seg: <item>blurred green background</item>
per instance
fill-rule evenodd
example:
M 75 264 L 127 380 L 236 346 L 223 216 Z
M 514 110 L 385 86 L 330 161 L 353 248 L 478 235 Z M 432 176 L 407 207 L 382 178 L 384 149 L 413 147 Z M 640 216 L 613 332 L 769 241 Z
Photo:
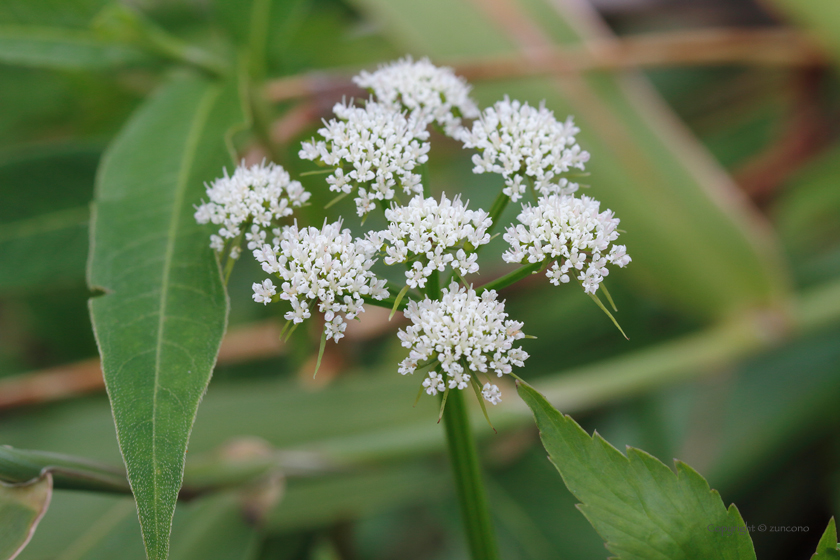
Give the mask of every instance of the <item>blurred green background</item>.
M 510 313 L 535 336 L 523 377 L 545 392 L 553 404 L 618 447 L 637 446 L 667 462 L 678 457 L 702 473 L 728 504 L 736 502 L 747 524 L 807 527 L 807 532 L 752 534 L 758 557 L 765 560 L 809 559 L 830 515 L 840 510 L 840 86 L 832 53 L 840 53 L 840 10 L 830 2 L 710 0 L 260 0 L 267 47 L 254 75 L 275 93 L 258 97 L 255 132 L 240 139 L 243 158 L 272 157 L 296 176 L 312 168 L 295 157 L 301 139 L 310 137 L 341 95 L 358 95 L 341 80 L 356 71 L 409 54 L 473 71 L 474 95 L 483 108 L 506 94 L 577 117 L 580 144 L 592 154 L 588 192 L 618 214 L 633 264 L 607 278 L 628 342 L 580 290 L 535 277 L 504 291 Z M 309 379 L 319 334 L 301 328 L 286 346 L 275 344 L 279 313 L 250 301 L 250 286 L 260 271 L 245 258 L 231 278 L 231 338 L 198 415 L 187 464 L 234 442 L 279 454 L 282 495 L 274 497 L 256 523 L 242 513 L 242 496 L 226 492 L 180 505 L 173 530 L 172 559 L 453 559 L 467 557 L 432 398 L 412 409 L 416 386 L 395 373 L 402 351 L 390 323 L 374 310 L 342 344 L 330 346 L 316 384 Z M 145 57 L 117 42 L 79 68 L 63 63 L 53 47 L 19 41 L 21 29 L 88 31 L 106 0 L 0 0 L 0 445 L 68 453 L 115 464 L 121 463 L 107 398 L 101 390 L 60 385 L 55 379 L 96 369 L 96 351 L 87 311 L 88 206 L 100 155 L 131 113 L 172 69 L 163 57 Z M 508 385 L 504 404 L 490 413 L 500 433 L 477 424 L 504 559 L 607 558 L 602 542 L 580 513 L 541 446 L 531 419 Z M 142 542 L 131 499 L 58 490 L 23 559 L 143 559 Z M 252 1 L 139 0 L 128 3 L 175 37 L 223 57 L 252 40 Z M 475 206 L 490 207 L 499 178 L 472 174 L 468 154 L 452 141 L 434 135 L 429 171 L 433 192 L 460 193 Z M 555 51 L 584 69 L 483 79 L 475 61 L 536 60 Z M 663 35 L 654 64 L 629 55 L 617 70 L 597 61 L 598 48 Z M 719 63 L 699 64 L 686 54 L 685 36 L 721 29 L 733 37 Z M 318 175 L 300 178 L 314 198 L 302 219 L 320 223 L 330 196 Z M 739 54 L 755 32 L 790 32 L 753 48 L 781 53 L 773 62 Z M 488 279 L 503 272 L 500 241 L 483 255 L 482 272 Z M 298 75 L 308 76 L 306 95 L 288 93 Z M 330 218 L 352 213 L 352 201 L 329 209 Z M 31 387 L 49 369 L 52 392 Z M 814 41 L 808 58 L 792 35 Z

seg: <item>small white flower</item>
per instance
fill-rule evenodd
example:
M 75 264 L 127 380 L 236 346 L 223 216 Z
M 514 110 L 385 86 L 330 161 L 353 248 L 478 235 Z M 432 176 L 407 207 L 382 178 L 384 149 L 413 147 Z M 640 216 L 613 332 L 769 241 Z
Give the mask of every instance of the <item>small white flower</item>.
M 463 129 L 457 136 L 466 147 L 478 150 L 473 159 L 475 173 L 498 173 L 504 177 L 506 188 L 502 191 L 515 202 L 521 198 L 527 189 L 526 177 L 533 182 L 535 189 L 542 195 L 575 193 L 579 186 L 560 176 L 574 168 L 582 170 L 590 155 L 576 144 L 575 136 L 579 131 L 570 116 L 565 122 L 559 122 L 542 102 L 537 109 L 526 103 L 511 101 L 508 96 L 483 112 L 480 118 L 473 123 L 472 130 Z
M 312 227 L 298 229 L 297 224 L 283 228 L 279 233 L 279 245 L 271 246 L 267 244 L 253 251 L 254 256 L 266 272 L 274 274 L 282 281 L 280 298 L 288 301 L 293 309 L 284 315 L 287 320 L 299 323 L 310 317 L 310 310 L 314 307 L 325 316 L 325 329 L 327 338 L 337 342 L 342 337 L 346 327 L 345 320 L 355 318 L 357 314 L 364 311 L 363 296 L 369 296 L 380 300 L 388 296 L 384 280 L 378 280 L 370 270 L 374 263 L 372 246 L 362 240 L 354 241 L 348 229 L 341 230 L 341 221 L 330 224 L 326 224 L 320 229 Z M 274 285 L 267 279 L 262 285 L 254 284 L 255 301 L 266 303 L 267 292 L 274 296 Z
M 430 395 L 435 395 L 439 392 L 443 392 L 446 388 L 441 375 L 433 371 L 429 373 L 429 376 L 423 381 L 422 385 L 426 388 L 425 392 Z
M 211 247 L 218 252 L 222 252 L 226 240 L 235 238 L 242 233 L 241 226 L 247 222 L 253 223 L 250 232 L 246 234 L 249 251 L 265 240 L 264 230 L 282 218 L 292 215 L 292 207 L 299 207 L 307 201 L 311 195 L 305 191 L 299 182 L 291 180 L 289 174 L 280 166 L 264 162 L 250 167 L 239 165 L 230 177 L 224 169 L 224 176 L 213 181 L 206 189 L 210 201 L 197 206 L 194 216 L 197 222 L 202 224 L 211 223 L 222 226 L 216 235 L 211 235 Z
M 255 283 L 252 285 L 253 295 L 254 302 L 266 304 L 270 303 L 272 298 L 276 293 L 276 289 L 270 279 L 266 279 L 261 283 Z
M 494 405 L 501 403 L 501 392 L 499 388 L 495 384 L 485 383 L 481 393 L 484 399 Z
M 214 251 L 220 252 L 224 250 L 224 240 L 217 235 L 213 234 L 210 237 L 211 241 L 210 246 Z
M 470 384 L 472 376 L 479 374 L 500 376 L 511 372 L 511 364 L 521 367 L 529 355 L 519 347 L 513 348 L 514 341 L 524 338 L 521 322 L 507 320 L 503 302 L 498 302 L 496 291 L 488 290 L 479 295 L 472 289 L 466 289 L 454 283 L 442 291 L 441 300 L 424 299 L 420 302 L 410 301 L 404 315 L 413 323 L 397 333 L 402 345 L 410 350 L 409 355 L 400 365 L 400 373 L 404 375 L 416 371 L 417 365 L 432 360 L 437 360 L 441 371 L 447 376 L 447 383 L 450 389 L 464 389 Z M 442 375 L 432 371 L 422 385 L 430 395 L 445 389 Z
M 385 244 L 385 263 L 390 265 L 415 259 L 410 270 L 405 273 L 408 285 L 413 288 L 424 287 L 428 277 L 434 270 L 443 271 L 449 266 L 463 276 L 478 272 L 477 256 L 472 252 L 479 246 L 489 242 L 490 236 L 487 231 L 492 221 L 484 210 L 469 210 L 457 195 L 452 201 L 443 194 L 439 202 L 432 198 L 414 197 L 407 206 L 393 206 L 385 211 L 385 216 L 389 223 L 388 229 L 375 233 L 378 246 Z
M 377 201 L 392 200 L 398 185 L 408 195 L 423 193 L 419 174 L 414 172 L 415 168 L 428 160 L 428 133 L 421 122 L 394 110 L 388 106 L 369 100 L 363 108 L 341 103 L 335 105 L 334 112 L 337 118 L 328 122 L 318 131 L 323 140 L 303 142 L 299 155 L 302 159 L 316 161 L 328 166 L 337 168 L 327 180 L 331 191 L 349 193 L 358 187 L 359 191 L 356 201 L 358 214 L 362 216 L 371 211 Z
M 536 206 L 525 204 L 517 220 L 521 223 L 507 228 L 504 238 L 511 246 L 502 256 L 504 260 L 511 263 L 537 263 L 551 260 L 555 261 L 547 271 L 547 276 L 554 285 L 570 282 L 570 274 L 575 275 L 582 284 L 586 293 L 594 294 L 605 276 L 609 274 L 607 263 L 623 267 L 631 262 L 624 245 L 611 245 L 620 236 L 617 228 L 620 222 L 609 209 L 600 213 L 600 202 L 586 196 L 579 197 L 553 195 L 540 198 Z
M 426 58 L 416 62 L 409 56 L 381 67 L 373 73 L 364 71 L 352 79 L 358 86 L 370 90 L 379 102 L 389 107 L 394 111 L 404 111 L 421 123 L 424 128 L 435 121 L 448 136 L 455 136 L 461 127 L 461 117 L 473 119 L 477 117 L 479 113 L 477 106 L 469 96 L 471 88 L 464 79 L 455 75 L 451 68 L 435 66 Z

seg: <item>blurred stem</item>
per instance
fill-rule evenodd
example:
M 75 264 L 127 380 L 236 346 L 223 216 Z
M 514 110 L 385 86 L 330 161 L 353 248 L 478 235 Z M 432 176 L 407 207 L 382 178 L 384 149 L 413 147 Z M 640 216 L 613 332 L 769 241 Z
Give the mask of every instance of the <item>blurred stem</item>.
M 435 300 L 439 300 L 441 295 L 440 283 L 440 279 L 438 270 L 434 270 L 427 279 L 426 284 L 426 293 L 429 299 Z
M 419 172 L 421 176 L 421 180 L 423 189 L 423 195 L 424 199 L 429 198 L 431 194 L 428 163 L 424 163 L 419 166 Z
M 52 472 L 55 489 L 80 490 L 107 493 L 132 494 L 124 468 L 105 465 L 82 458 L 49 452 L 17 449 L 9 446 L 0 446 L 0 481 L 13 484 L 23 484 L 39 477 L 45 472 Z M 268 474 L 279 470 L 287 474 L 305 475 L 331 469 L 320 457 L 306 453 L 286 454 L 280 451 L 246 458 L 233 459 L 213 454 L 191 458 L 186 465 L 184 484 L 178 499 L 186 500 L 209 492 L 248 484 Z
M 489 508 L 481 473 L 475 438 L 470 425 L 469 412 L 464 401 L 463 390 L 448 390 L 441 395 L 444 423 L 449 456 L 452 467 L 463 522 L 473 560 L 497 560 L 499 556 Z M 435 269 L 426 281 L 426 296 L 433 300 L 439 300 L 441 296 L 439 272 Z
M 462 390 L 452 390 L 449 394 L 443 416 L 447 439 L 448 450 L 453 472 L 465 530 L 473 560 L 496 560 L 499 556 L 491 516 L 483 483 L 475 439 L 471 429 L 469 416 Z
M 230 69 L 225 61 L 214 54 L 187 43 L 167 31 L 135 9 L 116 3 L 110 3 L 97 14 L 91 26 L 102 36 L 143 48 L 166 58 L 192 66 L 216 77 L 225 77 Z
M 55 489 L 70 489 L 129 494 L 131 491 L 123 469 L 115 468 L 82 459 L 48 452 L 21 450 L 6 446 L 0 446 L 0 480 L 14 484 L 25 483 L 37 478 L 45 472 L 52 472 Z
M 487 290 L 500 290 L 511 285 L 516 282 L 538 271 L 543 266 L 542 262 L 525 265 L 503 276 L 476 288 L 476 293 L 480 294 Z
M 498 221 L 510 201 L 510 197 L 502 192 L 501 191 L 494 201 L 489 212 L 489 215 L 492 221 L 490 226 L 487 231 L 488 234 L 492 234 L 497 227 Z
M 394 309 L 396 301 L 396 294 L 381 300 L 377 300 L 367 295 L 362 296 L 362 298 L 366 304 L 384 308 L 390 310 Z M 403 297 L 401 301 L 396 306 L 396 310 L 404 310 L 408 304 L 409 298 Z

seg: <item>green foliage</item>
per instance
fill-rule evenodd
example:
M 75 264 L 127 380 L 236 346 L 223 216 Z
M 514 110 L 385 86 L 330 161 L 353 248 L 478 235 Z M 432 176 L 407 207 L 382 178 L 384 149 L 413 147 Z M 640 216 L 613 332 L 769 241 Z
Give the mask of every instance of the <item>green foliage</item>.
M 215 257 L 207 245 L 206 231 L 195 223 L 192 204 L 201 198 L 204 182 L 213 178 L 231 158 L 225 140 L 230 129 L 242 121 L 236 84 L 225 87 L 193 77 L 175 78 L 138 110 L 105 154 L 96 185 L 89 285 L 106 293 L 91 300 L 91 311 L 121 448 L 137 503 L 149 559 L 166 559 L 171 521 L 182 478 L 187 443 L 199 402 L 209 381 L 226 323 L 227 300 Z
M 25 26 L 1 25 L 0 30 L 0 62 L 8 64 L 60 70 L 105 70 L 117 67 L 148 63 L 150 59 L 142 52 L 130 47 L 99 39 L 94 33 L 82 30 Z
M 88 205 L 92 195 L 95 172 L 101 150 L 96 146 L 74 144 L 39 147 L 9 156 L 0 163 L 0 184 L 16 186 L 0 193 L 0 262 L 16 265 L 0 267 L 0 290 L 37 290 L 46 285 L 81 283 L 84 277 L 84 270 L 88 248 Z M 33 198 L 26 203 L 17 195 L 24 191 Z
M 110 0 L 5 0 L 0 6 L 0 22 L 5 23 L 32 24 L 78 28 L 87 27 L 91 20 Z
M 732 560 L 755 560 L 755 554 L 744 522 L 734 504 L 725 509 L 719 494 L 710 488 L 702 476 L 685 464 L 678 461 L 676 474 L 657 459 L 641 450 L 628 448 L 626 457 L 596 433 L 591 438 L 571 417 L 560 414 L 537 391 L 521 381 L 518 385 L 519 394 L 532 410 L 544 445 L 570 491 L 583 503 L 577 506 L 604 539 L 609 550 L 622 560 L 706 560 L 713 558 Z
M 22 485 L 10 485 L 0 481 L 0 558 L 7 560 L 15 558 L 29 541 L 48 507 L 52 493 L 52 477 L 47 474 L 37 478 L 30 482 Z
M 0 377 L 93 356 L 73 333 L 91 332 L 82 315 L 65 312 L 88 296 L 78 292 L 88 248 L 88 206 L 101 148 L 146 93 L 166 82 L 123 129 L 102 165 L 95 209 L 92 286 L 105 291 L 91 302 L 115 416 L 102 396 L 2 413 L 0 442 L 120 463 L 113 423 L 130 473 L 151 558 L 163 558 L 183 469 L 185 485 L 207 480 L 206 458 L 227 441 L 245 435 L 264 438 L 273 451 L 266 463 L 287 475 L 286 492 L 261 521 L 242 516 L 242 496 L 225 491 L 178 505 L 172 528 L 172 558 L 256 558 L 263 540 L 262 558 L 308 558 L 340 554 L 337 534 L 362 535 L 368 544 L 357 556 L 374 560 L 464 557 L 451 486 L 439 456 L 446 450 L 432 401 L 411 408 L 416 390 L 393 372 L 400 350 L 393 338 L 328 346 L 323 367 L 343 363 L 338 383 L 319 372 L 317 391 L 293 375 L 315 344 L 301 327 L 283 359 L 257 359 L 226 369 L 210 390 L 189 436 L 225 325 L 226 301 L 205 231 L 192 222 L 192 205 L 203 196 L 202 184 L 230 163 L 223 143 L 228 127 L 242 120 L 235 87 L 178 74 L 177 64 L 224 74 L 235 53 L 250 72 L 249 109 L 260 122 L 253 139 L 264 144 L 275 125 L 293 123 L 338 99 L 310 98 L 287 116 L 260 96 L 263 78 L 378 64 L 410 52 L 439 61 L 525 53 L 528 41 L 568 44 L 599 37 L 596 14 L 565 12 L 566 3 L 541 0 L 409 2 L 394 0 L 338 0 L 189 0 L 113 3 L 106 0 L 5 0 L 0 3 L 0 146 L 16 148 L 0 158 Z M 621 217 L 639 289 L 610 283 L 631 343 L 624 343 L 583 294 L 541 286 L 535 276 L 521 293 L 510 289 L 509 308 L 539 340 L 530 341 L 528 377 L 563 411 L 592 412 L 585 420 L 618 440 L 649 449 L 650 431 L 658 431 L 657 454 L 685 457 L 752 515 L 755 501 L 785 473 L 802 474 L 800 456 L 836 436 L 838 271 L 836 147 L 797 179 L 795 188 L 771 201 L 780 245 L 731 184 L 694 140 L 685 136 L 637 73 L 597 72 L 475 84 L 482 107 L 507 94 L 577 116 L 582 146 L 593 153 L 591 192 Z M 676 474 L 642 451 L 619 452 L 544 406 L 540 412 L 566 454 L 556 462 L 584 503 L 583 510 L 622 558 L 673 557 L 676 541 L 700 550 L 698 558 L 753 558 L 746 536 L 707 532 L 706 517 L 723 526 L 744 525 L 695 472 L 679 462 Z M 507 481 L 489 490 L 505 560 L 598 558 L 604 550 L 526 431 L 531 421 L 525 406 L 508 396 L 488 412 L 500 435 L 492 435 L 478 408 L 471 411 L 493 479 Z M 687 108 L 681 116 L 724 166 L 749 162 L 764 145 L 785 134 L 793 72 L 783 69 L 658 70 L 674 79 L 671 104 Z M 140 560 L 146 556 L 132 500 L 111 495 L 58 491 L 33 543 L 20 556 L 30 560 Z M 433 186 L 488 209 L 499 184 L 474 174 L 459 145 L 434 142 Z M 346 200 L 324 213 L 324 177 L 301 177 L 295 139 L 270 151 L 314 195 L 299 217 L 311 225 L 349 210 Z M 72 469 L 74 460 L 47 453 L 0 449 L 0 473 L 29 481 L 45 463 Z M 826 2 L 775 1 L 837 48 L 836 18 Z M 231 277 L 238 321 L 265 318 L 270 311 L 251 305 L 241 266 Z M 788 298 L 787 272 L 804 284 L 835 282 L 782 302 L 791 316 L 764 315 L 766 308 Z M 9 531 L 22 536 L 38 505 L 9 522 L 0 498 L 0 549 Z M 56 470 L 55 488 L 125 491 L 124 484 L 87 483 Z M 723 89 L 743 94 L 711 117 L 702 101 Z M 833 521 L 817 547 L 817 560 L 838 559 Z M 688 381 L 752 354 L 760 354 L 715 380 Z M 617 503 L 601 489 L 644 490 L 644 500 Z M 507 285 L 506 271 L 483 269 L 477 284 Z M 571 441 L 614 477 L 605 477 L 568 450 Z M 641 418 L 639 402 L 608 406 L 641 395 L 660 416 Z M 733 320 L 683 337 L 703 319 L 725 317 Z M 809 496 L 779 501 L 793 517 Z M 765 350 L 788 330 L 801 334 L 778 349 Z M 521 452 L 545 469 L 518 467 Z M 644 539 L 628 545 L 631 530 L 643 530 Z M 57 341 L 76 350 L 56 353 Z M 779 245 L 790 253 L 780 267 Z M 665 538 L 653 518 L 672 532 Z
M 840 544 L 838 544 L 836 527 L 834 518 L 832 517 L 817 546 L 816 551 L 811 560 L 836 560 L 840 559 Z

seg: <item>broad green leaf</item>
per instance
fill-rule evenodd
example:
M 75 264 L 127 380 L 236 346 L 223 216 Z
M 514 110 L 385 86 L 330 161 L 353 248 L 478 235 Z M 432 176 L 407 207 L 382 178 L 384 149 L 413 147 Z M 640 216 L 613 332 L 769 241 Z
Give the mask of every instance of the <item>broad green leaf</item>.
M 626 457 L 597 434 L 591 437 L 573 420 L 557 411 L 536 391 L 527 384 L 518 383 L 519 394 L 532 410 L 544 445 L 570 491 L 582 502 L 578 507 L 606 542 L 607 548 L 621 560 L 755 560 L 755 554 L 744 522 L 734 504 L 726 509 L 720 497 L 696 471 L 677 460 L 677 474 L 657 459 L 641 450 L 628 448 Z
M 151 59 L 141 51 L 132 47 L 109 41 L 103 41 L 90 31 L 64 28 L 15 25 L 0 25 L 0 63 L 51 69 L 70 70 L 104 70 L 118 67 L 148 63 Z
M 45 474 L 32 482 L 21 485 L 10 485 L 0 481 L 0 560 L 10 560 L 16 558 L 22 550 L 26 547 L 48 507 L 52 493 L 52 479 L 50 474 Z
M 828 525 L 817 546 L 817 549 L 811 560 L 840 560 L 840 546 L 838 543 L 835 519 L 832 517 Z
M 0 184 L 8 187 L 0 192 L 0 290 L 37 288 L 47 284 L 65 284 L 83 281 L 87 253 L 89 204 L 92 197 L 94 178 L 101 151 L 99 147 L 75 143 L 42 147 L 0 158 Z M 20 192 L 26 192 L 28 197 L 20 197 Z
M 591 172 L 589 194 L 600 200 L 621 219 L 622 239 L 634 260 L 627 270 L 616 272 L 618 281 L 626 275 L 635 276 L 677 305 L 701 317 L 725 317 L 745 308 L 770 305 L 786 298 L 788 285 L 781 254 L 766 225 L 704 148 L 681 127 L 675 117 L 640 74 L 599 72 L 582 76 L 570 74 L 476 84 L 475 95 L 484 107 L 506 95 L 535 104 L 542 100 L 561 119 L 571 114 L 582 131 L 578 138 L 581 146 L 593 155 L 586 169 Z M 382 25 L 384 32 L 398 45 L 418 56 L 427 55 L 439 60 L 477 56 L 526 56 L 535 49 L 604 38 L 605 25 L 586 3 L 574 3 L 578 10 L 565 9 L 573 4 L 543 0 L 512 0 L 499 9 L 496 2 L 467 0 L 353 0 L 356 5 Z
M 208 245 L 208 232 L 195 223 L 193 206 L 202 198 L 204 182 L 218 176 L 223 166 L 231 162 L 225 139 L 229 130 L 243 120 L 235 83 L 226 87 L 194 77 L 180 77 L 165 86 L 138 110 L 105 154 L 96 184 L 89 285 L 106 293 L 91 300 L 91 311 L 119 440 L 135 497 L 149 559 L 166 559 L 171 521 L 182 479 L 185 450 L 198 405 L 207 386 L 226 324 L 228 303 L 215 256 Z

